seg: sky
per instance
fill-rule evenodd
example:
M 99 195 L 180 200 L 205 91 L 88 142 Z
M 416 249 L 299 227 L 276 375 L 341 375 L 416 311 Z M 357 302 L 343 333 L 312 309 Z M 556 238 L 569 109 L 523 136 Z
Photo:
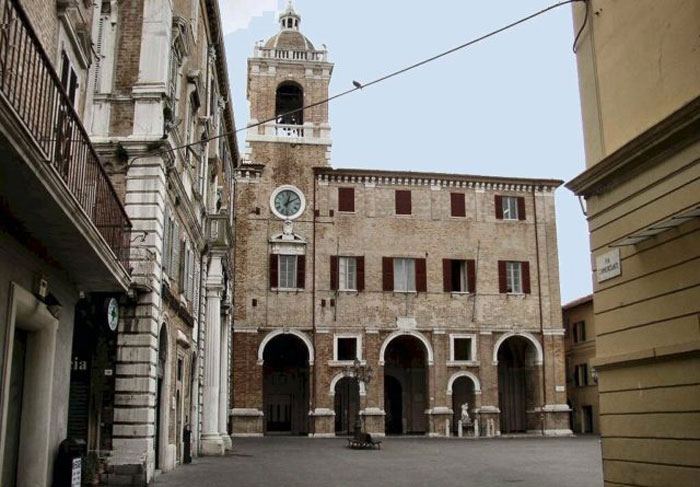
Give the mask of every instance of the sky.
M 585 169 L 576 62 L 572 47 L 574 32 L 570 5 L 565 5 L 498 35 L 409 72 L 331 102 L 329 109 L 332 140 L 332 167 L 441 172 L 570 180 Z M 325 44 L 335 65 L 330 87 L 330 95 L 352 88 L 353 79 L 362 84 L 466 42 L 558 2 L 553 0 L 437 0 L 430 2 L 387 0 L 294 0 L 294 8 L 302 17 L 300 29 L 317 47 Z M 245 127 L 250 115 L 246 94 L 246 63 L 256 41 L 269 38 L 278 31 L 277 14 L 286 4 L 286 0 L 220 0 L 227 57 L 237 127 Z M 556 193 L 560 280 L 562 304 L 592 292 L 588 231 L 585 218 L 577 198 L 563 185 Z

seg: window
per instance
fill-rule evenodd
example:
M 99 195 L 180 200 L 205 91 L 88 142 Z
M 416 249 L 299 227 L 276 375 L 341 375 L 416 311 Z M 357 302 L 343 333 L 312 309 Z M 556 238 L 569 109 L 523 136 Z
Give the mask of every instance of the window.
M 364 256 L 330 256 L 330 278 L 331 290 L 354 291 L 364 291 Z
M 465 260 L 443 259 L 443 287 L 444 292 L 475 292 L 476 281 L 475 270 L 475 260 Z
M 294 255 L 270 254 L 269 272 L 270 285 L 270 289 L 289 290 L 304 289 L 305 283 L 305 255 Z
M 338 188 L 338 211 L 345 212 L 355 212 L 354 188 L 350 187 L 345 188 Z
M 339 290 L 357 290 L 357 260 L 353 257 L 339 257 Z
M 396 215 L 411 215 L 412 211 L 411 200 L 411 190 L 395 190 L 395 209 Z
M 382 257 L 382 291 L 410 292 L 427 292 L 426 258 L 404 258 Z
M 529 262 L 507 261 L 499 261 L 498 265 L 499 279 L 499 293 L 524 294 L 530 294 L 530 283 Z
M 574 378 L 576 387 L 584 387 L 588 385 L 588 368 L 587 364 L 580 364 L 575 367 L 575 371 Z
M 573 323 L 573 339 L 574 343 L 577 343 L 586 341 L 586 324 L 584 320 Z
M 462 362 L 473 361 L 475 354 L 475 341 L 473 336 L 469 335 L 451 335 L 451 361 Z
M 296 273 L 297 261 L 296 256 L 284 255 L 279 255 L 279 288 L 288 289 L 296 287 Z
M 65 50 L 61 51 L 61 84 L 67 95 L 71 105 L 75 106 L 76 102 L 78 85 L 78 79 L 76 71 L 75 71 Z
M 336 337 L 336 361 L 354 361 L 355 359 L 359 359 L 358 350 L 358 337 Z
M 466 217 L 465 200 L 465 195 L 462 193 L 450 193 L 451 211 L 451 217 Z
M 508 220 L 525 220 L 525 202 L 524 197 L 520 197 L 496 195 L 495 200 L 496 215 L 497 219 Z
M 393 263 L 394 269 L 394 291 L 407 292 L 411 292 L 416 291 L 415 270 L 415 263 L 414 259 L 402 258 L 395 258 Z

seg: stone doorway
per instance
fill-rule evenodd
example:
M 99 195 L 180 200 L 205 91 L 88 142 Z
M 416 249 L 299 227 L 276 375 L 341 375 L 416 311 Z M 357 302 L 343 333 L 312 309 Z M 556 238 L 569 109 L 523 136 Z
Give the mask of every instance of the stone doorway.
M 275 336 L 266 344 L 263 355 L 263 408 L 265 420 L 265 434 L 287 434 L 300 435 L 308 433 L 309 373 L 309 358 L 306 344 L 297 336 L 289 334 Z
M 356 418 L 360 407 L 360 392 L 358 382 L 354 377 L 345 377 L 338 381 L 335 387 L 335 402 L 334 406 L 335 416 L 335 435 L 354 435 Z
M 475 394 L 475 385 L 472 379 L 465 376 L 461 376 L 456 379 L 452 385 L 452 407 L 453 411 L 452 432 L 456 437 L 458 433 L 458 423 L 462 417 L 462 404 L 468 404 L 468 413 L 472 421 L 476 419 L 475 412 L 476 407 Z
M 427 376 L 428 370 L 426 352 L 424 345 L 419 339 L 411 335 L 403 335 L 395 338 L 388 344 L 384 355 L 385 393 L 385 429 L 388 434 L 424 434 L 426 430 L 426 422 L 425 411 L 428 406 L 427 396 L 428 384 Z
M 539 388 L 537 360 L 537 351 L 532 342 L 521 336 L 513 336 L 506 339 L 501 345 L 497 353 L 498 366 L 499 403 L 500 412 L 500 433 L 517 433 L 538 429 L 538 420 L 534 412 L 535 408 L 539 406 Z

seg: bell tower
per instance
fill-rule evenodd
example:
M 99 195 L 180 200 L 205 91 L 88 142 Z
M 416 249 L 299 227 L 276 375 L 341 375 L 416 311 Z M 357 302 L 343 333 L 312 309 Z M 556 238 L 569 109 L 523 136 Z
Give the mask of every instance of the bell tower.
M 330 81 L 334 65 L 327 61 L 327 49 L 318 49 L 300 32 L 301 16 L 294 10 L 291 0 L 279 16 L 279 32 L 266 41 L 256 43 L 253 55 L 248 60 L 247 98 L 250 104 L 250 123 L 267 122 L 248 131 L 246 141 L 250 162 L 266 164 L 273 162 L 257 156 L 258 149 L 266 148 L 264 152 L 276 151 L 269 144 L 279 144 L 308 147 L 304 152 L 308 163 L 316 166 L 329 164 L 331 140 L 328 119 L 328 107 L 325 103 L 303 110 L 299 108 L 324 100 L 328 97 Z

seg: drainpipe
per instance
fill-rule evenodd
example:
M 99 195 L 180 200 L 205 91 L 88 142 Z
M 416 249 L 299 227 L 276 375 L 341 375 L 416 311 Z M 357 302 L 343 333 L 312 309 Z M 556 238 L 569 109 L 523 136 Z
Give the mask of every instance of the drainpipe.
M 542 339 L 542 376 L 541 380 L 542 390 L 542 404 L 540 420 L 542 436 L 544 436 L 546 428 L 546 424 L 544 408 L 547 402 L 546 389 L 546 382 L 545 378 L 546 372 L 546 347 L 545 338 L 543 330 L 543 318 L 542 291 L 540 264 L 540 256 L 538 230 L 538 222 L 535 192 L 534 185 L 532 189 L 532 194 L 535 237 L 536 254 L 537 264 L 538 299 L 539 309 L 539 316 L 540 332 Z

